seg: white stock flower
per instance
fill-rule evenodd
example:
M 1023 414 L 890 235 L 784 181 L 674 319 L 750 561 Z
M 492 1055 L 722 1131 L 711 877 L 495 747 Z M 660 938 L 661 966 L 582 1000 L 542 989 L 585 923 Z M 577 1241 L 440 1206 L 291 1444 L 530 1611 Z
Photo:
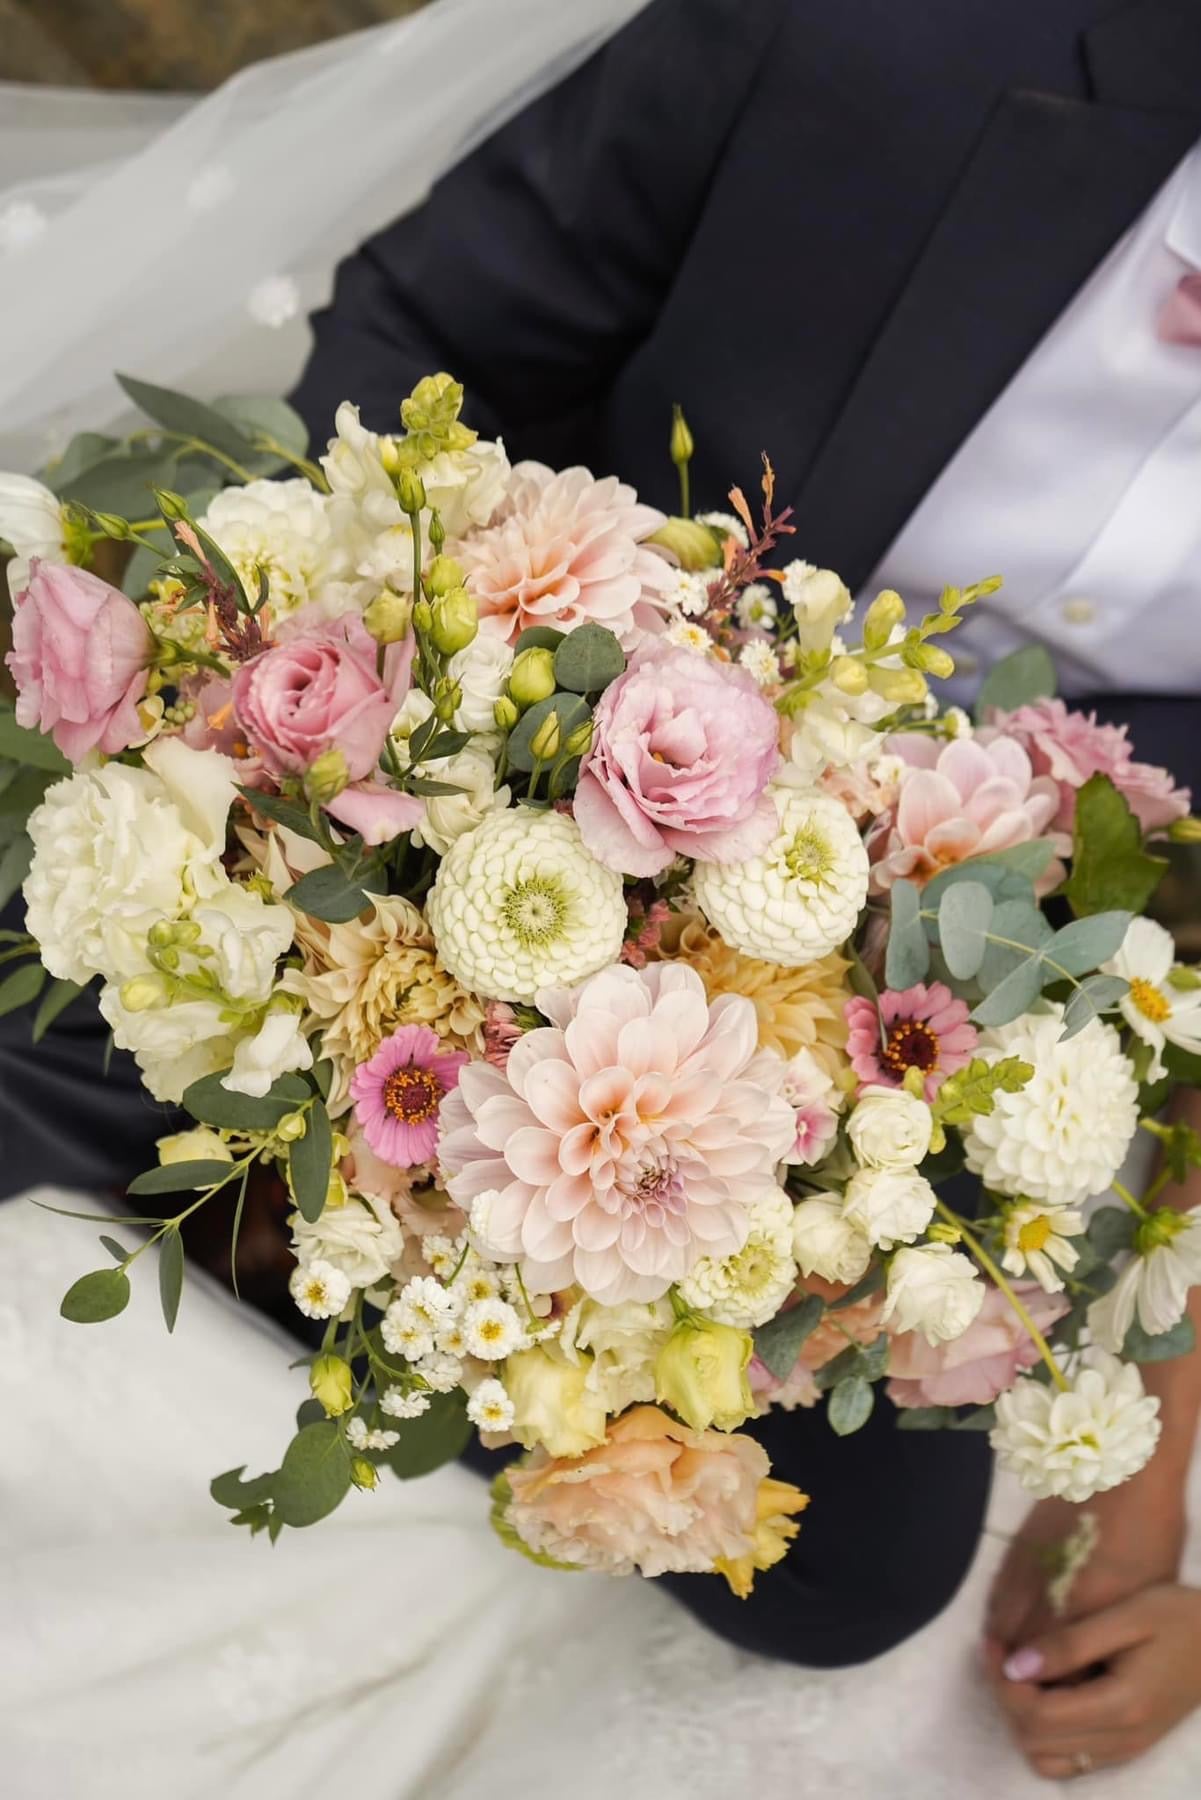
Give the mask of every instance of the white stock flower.
M 190 1083 L 229 1066 L 234 1052 L 234 1036 L 219 1000 L 168 1001 L 164 991 L 158 1004 L 136 1010 L 126 1006 L 122 998 L 122 984 L 108 983 L 99 991 L 98 1008 L 112 1032 L 115 1046 L 133 1054 L 143 1075 L 144 1085 L 155 1100 L 177 1105 Z
M 780 828 L 763 854 L 738 863 L 700 863 L 693 874 L 697 905 L 728 945 L 756 958 L 786 966 L 803 967 L 835 949 L 852 934 L 867 895 L 869 860 L 853 819 L 839 801 L 822 794 L 779 784 L 771 788 Z
M 932 1113 L 925 1101 L 909 1094 L 906 1090 L 880 1086 L 869 1086 L 862 1089 L 847 1125 L 847 1135 L 857 1160 L 864 1167 L 878 1169 L 912 1168 L 921 1163 L 930 1149 L 933 1127 Z
M 976 1117 L 963 1133 L 967 1167 L 995 1192 L 1054 1205 L 1075 1206 L 1107 1189 L 1119 1171 L 1138 1125 L 1137 1084 L 1115 1028 L 1096 1017 L 1072 1038 L 1061 1041 L 1063 1007 L 1057 1004 L 1044 1013 L 1030 1015 L 982 1034 L 979 1053 L 991 1062 L 1014 1055 L 1034 1066 L 1033 1079 L 1017 1093 L 998 1092 L 992 1114 Z
M 484 1361 L 500 1361 L 523 1346 L 524 1336 L 521 1321 L 515 1309 L 506 1301 L 496 1298 L 487 1298 L 469 1305 L 463 1315 L 462 1325 L 465 1344 L 470 1355 Z
M 386 1389 L 380 1400 L 381 1409 L 386 1415 L 400 1419 L 413 1419 L 423 1416 L 430 1408 L 432 1396 L 429 1392 L 418 1390 L 408 1393 L 395 1385 Z M 399 1434 L 391 1434 L 398 1439 Z
M 882 1320 L 891 1323 L 894 1332 L 919 1331 L 932 1346 L 959 1338 L 974 1321 L 984 1302 L 986 1288 L 970 1258 L 944 1243 L 897 1249 L 890 1261 Z
M 514 1421 L 515 1411 L 513 1404 L 502 1383 L 493 1377 L 481 1382 L 474 1390 L 467 1403 L 467 1417 L 480 1430 L 490 1432 L 503 1432 L 509 1430 Z
M 272 614 L 277 620 L 319 599 L 324 581 L 329 577 L 334 550 L 328 500 L 304 478 L 281 480 L 260 479 L 219 491 L 198 523 L 216 542 L 234 566 L 253 601 L 258 591 L 260 569 L 268 578 Z
M 425 908 L 442 964 L 468 989 L 492 999 L 530 1002 L 541 987 L 570 986 L 617 960 L 625 933 L 626 913 L 621 875 L 602 866 L 584 846 L 576 821 L 563 813 L 522 808 L 490 812 L 477 828 L 454 841 L 442 862 Z
M 197 903 L 190 917 L 200 929 L 200 944 L 206 952 L 204 967 L 214 975 L 223 993 L 232 999 L 265 1001 L 271 994 L 278 959 L 292 946 L 296 916 L 284 905 L 265 902 L 259 893 L 231 882 L 208 899 Z
M 996 1423 L 989 1437 L 1001 1467 L 1017 1477 L 1023 1488 L 1039 1498 L 1058 1497 L 1077 1504 L 1122 1483 L 1146 1465 L 1160 1436 L 1159 1399 L 1146 1395 L 1138 1368 L 1094 1347 L 1084 1352 L 1067 1391 L 1025 1376 L 996 1400 Z
M 857 1226 L 874 1246 L 887 1249 L 899 1242 L 911 1242 L 925 1230 L 935 1212 L 936 1195 L 929 1182 L 913 1168 L 862 1168 L 852 1177 L 846 1189 L 844 1208 L 846 1218 Z
M 793 1252 L 802 1273 L 845 1285 L 854 1285 L 865 1274 L 871 1260 L 872 1248 L 870 1241 L 859 1226 L 845 1215 L 841 1198 L 831 1194 L 820 1194 L 802 1200 L 795 1208 L 792 1225 Z
M 1088 1324 L 1094 1340 L 1107 1350 L 1119 1353 L 1136 1316 L 1144 1332 L 1155 1337 L 1169 1330 L 1184 1317 L 1191 1286 L 1201 1284 L 1201 1206 L 1182 1213 L 1170 1208 L 1156 1208 L 1136 1230 L 1133 1254 L 1110 1291 L 1088 1308 Z
M 469 646 L 451 656 L 448 666 L 449 676 L 459 684 L 462 695 L 454 723 L 461 730 L 492 734 L 495 730 L 494 706 L 501 693 L 515 658 L 514 646 L 493 633 L 480 631 Z
M 471 530 L 488 524 L 505 499 L 511 473 L 511 467 L 502 442 L 481 439 L 464 451 L 442 451 L 431 460 L 416 465 L 425 487 L 429 506 L 437 509 L 447 538 L 459 538 Z
M 1165 1044 L 1173 1044 L 1193 1054 L 1201 1053 L 1201 987 L 1177 988 L 1170 980 L 1176 959 L 1174 939 L 1165 928 L 1149 918 L 1134 917 L 1116 956 L 1102 965 L 1104 972 L 1125 978 L 1130 987 L 1119 1003 L 1123 1016 L 1135 1034 L 1153 1049 L 1153 1059 L 1146 1079 L 1157 1082 L 1166 1072 L 1163 1057 Z
M 313 1222 L 308 1221 L 298 1212 L 291 1215 L 292 1247 L 301 1267 L 318 1260 L 341 1271 L 353 1289 L 367 1289 L 382 1281 L 402 1252 L 403 1244 L 402 1228 L 385 1201 L 372 1197 L 349 1197 L 342 1206 L 328 1207 Z
M 780 665 L 774 649 L 768 642 L 755 640 L 745 644 L 739 652 L 738 663 L 754 680 L 762 688 L 769 688 L 778 685 L 781 679 Z
M 311 1069 L 313 1060 L 311 1044 L 303 1032 L 301 1015 L 291 1008 L 269 1009 L 257 1031 L 239 1038 L 234 1046 L 230 1072 L 221 1085 L 229 1091 L 239 1092 L 251 1097 L 263 1098 L 281 1074 Z
M 34 478 L 16 473 L 0 472 L 0 538 L 11 544 L 14 554 L 7 568 L 9 591 L 14 600 L 28 583 L 30 561 L 34 556 L 58 564 L 68 560 L 60 502 L 52 491 Z
M 585 1386 L 599 1398 L 607 1414 L 617 1414 L 632 1405 L 655 1401 L 655 1359 L 673 1328 L 674 1318 L 670 1304 L 665 1298 L 649 1302 L 629 1301 L 607 1306 L 585 1298 L 566 1316 L 559 1339 L 564 1354 L 575 1364 L 585 1359 L 587 1370 Z
M 1079 1252 L 1069 1240 L 1084 1233 L 1085 1225 L 1083 1214 L 1074 1208 L 1050 1206 L 1029 1202 L 1017 1202 L 1004 1210 L 1002 1267 L 1016 1276 L 1030 1275 L 1048 1293 L 1061 1291 L 1065 1285 L 1063 1272 L 1070 1273 L 1079 1259 Z
M 451 757 L 438 759 L 423 766 L 436 781 L 452 785 L 460 791 L 447 795 L 434 795 L 426 798 L 424 816 L 412 830 L 412 841 L 418 846 L 427 845 L 440 855 L 445 855 L 453 842 L 477 826 L 488 813 L 508 806 L 511 791 L 507 785 L 495 788 L 495 761 L 482 744 L 476 740 Z
M 851 595 L 837 574 L 833 570 L 821 569 L 798 559 L 788 564 L 782 572 L 782 588 L 785 601 L 792 609 L 797 620 L 799 641 L 803 650 L 823 650 L 829 647 L 838 626 L 850 616 L 853 606 Z
M 351 1293 L 350 1283 L 340 1271 L 321 1261 L 316 1261 L 293 1271 L 289 1281 L 289 1289 L 294 1302 L 304 1316 L 314 1319 L 326 1319 L 340 1315 L 347 1304 Z
M 352 1448 L 360 1452 L 369 1450 L 385 1452 L 398 1444 L 400 1434 L 396 1431 L 384 1429 L 369 1429 L 360 1415 L 356 1414 L 347 1422 L 346 1437 Z
M 784 1190 L 776 1190 L 750 1207 L 748 1236 L 742 1249 L 723 1259 L 702 1257 L 678 1286 L 685 1303 L 724 1324 L 751 1330 L 776 1315 L 796 1284 L 797 1266 L 793 1251 L 793 1205 Z

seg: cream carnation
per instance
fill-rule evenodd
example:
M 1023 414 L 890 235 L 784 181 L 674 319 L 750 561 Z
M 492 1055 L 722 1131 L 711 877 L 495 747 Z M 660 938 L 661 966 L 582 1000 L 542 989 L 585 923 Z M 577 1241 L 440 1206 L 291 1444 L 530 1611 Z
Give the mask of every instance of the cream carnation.
M 729 1326 L 751 1329 L 764 1323 L 777 1313 L 796 1285 L 797 1267 L 793 1252 L 793 1205 L 781 1189 L 751 1207 L 749 1235 L 741 1249 L 726 1258 L 703 1257 L 679 1285 L 682 1298 L 690 1306 Z
M 1041 1498 L 1055 1496 L 1078 1504 L 1127 1480 L 1146 1465 L 1160 1436 L 1159 1398 L 1146 1396 L 1138 1368 L 1094 1347 L 1083 1353 L 1077 1373 L 1066 1391 L 1026 1376 L 996 1400 L 997 1421 L 990 1435 L 1000 1466 L 1017 1477 L 1024 1489 Z
M 245 485 L 223 488 L 197 523 L 217 542 L 237 571 L 252 600 L 258 593 L 260 571 L 268 578 L 271 613 L 277 620 L 320 598 L 322 585 L 330 573 L 332 548 L 328 497 L 318 492 L 306 479 L 254 480 Z
M 889 1264 L 886 1299 L 881 1319 L 897 1333 L 919 1331 L 931 1345 L 956 1339 L 965 1333 L 983 1306 L 986 1289 L 969 1257 L 940 1242 L 896 1250 Z
M 828 796 L 778 784 L 771 792 L 780 824 L 776 835 L 763 853 L 742 862 L 698 865 L 694 878 L 696 899 L 701 910 L 729 944 L 754 957 L 782 965 L 802 965 L 813 962 L 843 943 L 853 932 L 868 891 L 868 859 L 855 824 L 842 805 Z
M 1015 1055 L 1034 1066 L 1033 1079 L 1017 1093 L 998 1092 L 992 1114 L 976 1117 L 964 1134 L 967 1167 L 992 1191 L 1070 1208 L 1108 1189 L 1121 1166 L 1138 1125 L 1137 1084 L 1114 1027 L 1096 1018 L 1067 1041 L 1061 1039 L 1063 1010 L 1059 1005 L 982 1034 L 979 1053 L 991 1062 Z
M 492 999 L 530 1002 L 540 987 L 572 984 L 617 960 L 627 919 L 621 875 L 602 866 L 585 848 L 574 820 L 562 813 L 521 808 L 489 813 L 477 828 L 456 840 L 441 864 L 426 906 L 441 962 L 468 988 Z

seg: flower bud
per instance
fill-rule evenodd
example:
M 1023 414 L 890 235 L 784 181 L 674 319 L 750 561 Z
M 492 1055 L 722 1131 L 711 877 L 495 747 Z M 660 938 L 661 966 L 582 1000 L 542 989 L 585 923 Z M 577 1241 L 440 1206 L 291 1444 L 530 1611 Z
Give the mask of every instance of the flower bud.
M 588 718 L 572 730 L 566 738 L 564 746 L 566 754 L 572 757 L 583 757 L 590 748 L 594 732 L 594 723 L 592 718 Z
M 328 1211 L 340 1209 L 348 1203 L 349 1193 L 346 1181 L 337 1168 L 331 1168 L 323 1210 Z M 335 1157 L 346 1154 L 346 1148 L 339 1152 L 335 1146 Z
M 347 1411 L 352 1403 L 353 1374 L 350 1365 L 338 1355 L 326 1354 L 317 1357 L 310 1368 L 310 1390 L 325 1410 L 327 1417 L 336 1417 Z
M 433 612 L 430 603 L 423 598 L 417 601 L 413 608 L 412 618 L 415 629 L 423 635 L 428 634 L 432 628 L 433 618 Z
M 831 664 L 829 674 L 834 685 L 841 692 L 849 696 L 856 697 L 866 692 L 868 685 L 868 673 L 863 664 L 852 657 L 843 655 L 835 658 Z
M 431 600 L 448 594 L 463 585 L 465 577 L 462 567 L 454 558 L 436 554 L 423 576 L 423 584 L 426 594 Z
M 350 1478 L 356 1488 L 366 1491 L 374 1490 L 378 1484 L 378 1474 L 374 1465 L 364 1457 L 357 1457 L 352 1460 L 350 1468 Z
M 411 598 L 386 588 L 379 592 L 364 610 L 363 621 L 366 630 L 378 644 L 385 645 L 400 641 L 406 636 L 412 619 L 413 607 Z
M 507 695 L 501 695 L 494 703 L 493 714 L 496 725 L 502 731 L 509 732 L 517 722 L 520 716 L 518 708 L 514 701 Z
M 749 1334 L 727 1325 L 697 1318 L 680 1320 L 657 1355 L 654 1372 L 657 1401 L 670 1407 L 693 1430 L 702 1431 L 714 1426 L 722 1430 L 735 1430 L 751 1414 L 754 1404 L 746 1374 L 753 1349 Z
M 425 486 L 420 476 L 412 468 L 402 467 L 394 478 L 397 498 L 402 511 L 412 519 L 425 508 L 427 501 Z
M 687 464 L 694 455 L 695 447 L 694 440 L 681 407 L 676 404 L 673 408 L 673 416 L 670 443 L 670 456 L 673 464 L 677 467 Z
M 647 540 L 673 554 L 683 570 L 691 572 L 721 566 L 722 556 L 716 536 L 708 526 L 686 518 L 673 516 Z
M 131 538 L 132 532 L 129 522 L 118 515 L 110 513 L 92 512 L 90 516 L 95 528 L 103 532 L 106 537 L 115 541 L 126 541 Z
M 1190 816 L 1173 821 L 1170 825 L 1167 833 L 1169 840 L 1175 843 L 1188 844 L 1201 843 L 1201 818 Z
M 955 673 L 955 664 L 951 655 L 939 646 L 927 643 L 921 643 L 912 647 L 907 655 L 907 659 L 912 667 L 938 679 L 948 679 Z
M 869 671 L 869 685 L 873 692 L 896 705 L 918 704 L 926 698 L 927 685 L 923 675 L 915 669 L 892 669 L 876 668 Z
M 555 691 L 554 653 L 545 647 L 531 647 L 520 652 L 511 669 L 508 682 L 509 694 L 522 710 L 550 697 Z
M 561 738 L 561 724 L 557 713 L 551 711 L 530 738 L 530 750 L 533 758 L 544 761 L 549 760 L 556 756 L 559 750 Z
M 131 1013 L 150 1010 L 167 1004 L 169 996 L 167 984 L 160 975 L 143 975 L 131 979 L 122 984 L 119 993 L 122 1006 Z
M 475 599 L 466 588 L 458 586 L 433 600 L 431 636 L 436 647 L 442 654 L 450 656 L 470 645 L 478 634 L 478 608 Z
M 320 755 L 309 768 L 305 777 L 305 789 L 308 796 L 323 806 L 342 793 L 349 783 L 349 770 L 346 758 L 342 750 L 335 745 Z
M 881 592 L 871 604 L 864 619 L 863 630 L 863 642 L 866 649 L 873 650 L 880 649 L 888 643 L 894 629 L 905 620 L 906 612 L 905 605 L 900 595 L 893 590 L 886 590 Z
M 406 464 L 406 460 L 401 451 L 400 442 L 394 435 L 387 435 L 380 438 L 379 454 L 382 466 L 388 475 L 395 478 Z
M 233 1162 L 232 1153 L 219 1132 L 212 1128 L 200 1126 L 162 1137 L 156 1141 L 160 1165 L 164 1166 L 195 1160 Z
M 440 722 L 448 724 L 452 721 L 462 701 L 462 689 L 458 682 L 448 677 L 443 677 L 436 684 L 433 698 L 434 710 Z
M 303 1138 L 307 1131 L 307 1119 L 304 1111 L 294 1111 L 285 1115 L 275 1127 L 275 1135 L 279 1140 L 289 1143 Z
M 163 517 L 172 522 L 186 520 L 188 511 L 186 499 L 171 490 L 156 488 L 153 490 L 156 503 Z
M 446 535 L 440 514 L 437 509 L 432 509 L 428 526 L 428 536 L 430 545 L 436 555 L 440 554 L 445 541 Z

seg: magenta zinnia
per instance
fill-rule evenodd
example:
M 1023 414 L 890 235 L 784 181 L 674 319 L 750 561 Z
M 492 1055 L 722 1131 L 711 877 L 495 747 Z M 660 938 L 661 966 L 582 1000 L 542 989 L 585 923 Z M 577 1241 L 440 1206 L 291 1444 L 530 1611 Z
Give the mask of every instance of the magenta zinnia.
M 462 1066 L 470 1060 L 465 1053 L 447 1051 L 438 1036 L 426 1026 L 403 1026 L 383 1041 L 371 1058 L 356 1069 L 349 1086 L 355 1112 L 370 1147 L 383 1162 L 402 1169 L 427 1162 L 434 1156 L 438 1140 L 438 1111 L 444 1096 L 457 1086 Z
M 884 989 L 879 998 L 879 1011 L 869 1000 L 857 996 L 846 1003 L 845 1014 L 850 1031 L 847 1049 L 855 1073 L 862 1084 L 901 1086 L 910 1067 L 918 1069 L 924 1077 L 925 1099 L 932 1100 L 944 1078 L 968 1065 L 978 1040 L 966 1003 L 954 997 L 945 983 L 919 984 L 901 991 Z

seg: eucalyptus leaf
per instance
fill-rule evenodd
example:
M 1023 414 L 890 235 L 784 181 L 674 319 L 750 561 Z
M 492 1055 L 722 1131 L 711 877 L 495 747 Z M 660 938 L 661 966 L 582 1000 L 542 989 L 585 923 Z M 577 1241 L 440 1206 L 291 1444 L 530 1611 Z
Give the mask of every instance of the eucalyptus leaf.
M 295 457 L 305 457 L 308 447 L 308 432 L 302 417 L 284 400 L 272 395 L 234 395 L 221 397 L 213 402 L 213 410 L 232 423 L 243 436 L 251 440 L 270 438 Z
M 34 1018 L 32 1032 L 33 1043 L 39 1043 L 59 1015 L 84 991 L 80 985 L 65 979 L 55 979 L 44 993 Z
M 922 982 L 929 969 L 929 945 L 921 917 L 922 896 L 920 890 L 908 881 L 900 880 L 893 884 L 891 892 L 891 919 L 886 958 L 885 979 L 888 987 L 894 990 L 906 989 Z
M 145 1171 L 130 1182 L 127 1190 L 129 1194 L 150 1195 L 198 1190 L 214 1186 L 229 1179 L 234 1169 L 232 1162 L 213 1158 L 174 1162 Z
M 607 686 L 625 670 L 625 657 L 618 640 L 613 632 L 593 621 L 587 621 L 566 636 L 555 652 L 554 665 L 555 678 L 560 688 L 579 694 L 595 693 Z
M 957 980 L 969 980 L 978 972 L 988 946 L 986 936 L 994 910 L 991 894 L 985 885 L 970 881 L 963 881 L 945 888 L 938 909 L 938 929 L 940 946 L 949 971 Z
M 0 794 L 0 818 L 13 820 L 14 830 L 20 830 L 35 807 L 41 803 L 46 790 L 58 777 L 40 767 L 25 766 L 19 769 Z
M 1033 953 L 1040 951 L 1053 937 L 1053 928 L 1031 898 L 1003 900 L 996 906 L 990 927 L 991 939 L 988 943 L 978 973 L 979 984 L 986 993 L 992 990 Z M 1045 971 L 1040 979 L 1048 979 Z
M 794 1307 L 778 1314 L 754 1331 L 755 1354 L 778 1381 L 786 1380 L 794 1368 L 802 1345 L 821 1320 L 826 1305 L 820 1296 L 810 1293 Z
M 41 769 L 56 775 L 70 775 L 72 766 L 55 745 L 52 738 L 34 730 L 22 727 L 17 723 L 13 709 L 6 705 L 0 705 L 0 756 L 12 759 L 24 767 Z
M 284 897 L 293 907 L 325 922 L 340 924 L 352 922 L 369 904 L 367 891 L 360 881 L 350 877 L 336 864 L 331 863 L 310 871 L 293 884 Z
M 1086 1237 L 1097 1254 L 1106 1263 L 1119 1253 L 1132 1247 L 1137 1220 L 1133 1212 L 1125 1206 L 1107 1206 L 1097 1210 L 1088 1222 Z
M 61 497 L 98 512 L 112 513 L 130 520 L 143 518 L 154 508 L 153 489 L 168 480 L 180 480 L 179 466 L 165 446 L 150 447 L 141 444 L 134 446 L 122 445 L 84 468 L 55 488 Z
M 1054 696 L 1057 684 L 1055 665 L 1048 651 L 1042 645 L 1029 645 L 1002 659 L 993 666 L 982 685 L 977 699 L 975 711 L 978 723 L 986 721 L 991 710 L 995 708 L 1008 712 L 1037 699 Z
M 1011 900 L 1023 900 L 1032 906 L 1035 902 L 1034 890 L 1030 878 L 1019 868 L 1012 867 L 999 856 L 967 859 L 946 869 L 927 883 L 922 891 L 923 909 L 937 911 L 944 893 L 948 887 L 964 881 L 977 882 L 987 887 L 995 903 Z M 932 939 L 936 936 L 936 921 L 930 921 L 929 933 Z
M 974 1009 L 971 1016 L 974 1022 L 984 1027 L 994 1027 L 1009 1023 L 1025 1014 L 1038 998 L 1041 993 L 1045 972 L 1038 956 L 1034 955 L 1019 963 Z
M 21 965 L 0 982 L 0 1017 L 10 1013 L 33 1002 L 38 996 L 47 978 L 47 972 L 40 962 L 34 960 Z
M 860 1376 L 850 1376 L 839 1382 L 830 1393 L 827 1408 L 828 1421 L 835 1433 L 841 1436 L 849 1435 L 862 1428 L 870 1416 L 874 1406 L 874 1391 L 869 1382 Z
M 129 1254 L 122 1245 L 110 1236 L 101 1233 L 98 1240 L 119 1265 L 128 1261 Z
M 69 491 L 71 482 L 85 470 L 117 448 L 118 440 L 112 436 L 92 431 L 84 431 L 73 435 L 61 455 L 54 458 L 39 471 L 39 477 L 58 496 Z
M 290 1142 L 289 1151 L 289 1184 L 301 1215 L 309 1223 L 315 1222 L 324 1209 L 329 1186 L 333 1157 L 332 1129 L 324 1101 L 315 1098 L 306 1109 L 306 1134 Z
M 859 1376 L 870 1382 L 880 1378 L 887 1370 L 889 1336 L 882 1331 L 870 1344 L 853 1343 L 817 1371 L 815 1377 L 816 1386 L 823 1391 L 833 1388 L 842 1380 L 852 1376 Z
M 1099 973 L 1087 977 L 1072 993 L 1066 1003 L 1060 1041 L 1066 1041 L 1083 1029 L 1096 1017 L 1115 1006 L 1130 988 L 1128 982 L 1122 977 Z
M 303 1105 L 312 1092 L 306 1083 L 296 1075 L 283 1075 L 277 1078 L 266 1096 L 259 1098 L 231 1091 L 222 1085 L 224 1070 L 201 1078 L 185 1089 L 182 1102 L 185 1109 L 201 1123 L 243 1131 L 273 1130 L 285 1115 Z
M 990 1404 L 978 1406 L 965 1414 L 955 1416 L 951 1423 L 951 1428 L 960 1431 L 987 1431 L 992 1429 L 996 1422 L 996 1410 L 994 1405 Z
M 1063 971 L 1072 976 L 1079 976 L 1098 968 L 1100 964 L 1116 955 L 1124 940 L 1132 915 L 1127 911 L 1114 910 L 1099 912 L 1075 919 L 1056 931 L 1042 951 L 1045 962 L 1055 964 L 1055 974 Z
M 290 1442 L 271 1487 L 277 1513 L 285 1525 L 299 1528 L 315 1523 L 336 1509 L 350 1487 L 350 1451 L 336 1421 L 327 1420 L 305 1425 Z
M 169 1333 L 174 1331 L 182 1292 L 184 1274 L 184 1254 L 182 1242 L 178 1229 L 173 1229 L 166 1232 L 160 1241 L 158 1267 L 160 1301 L 164 1319 Z
M 334 1064 L 327 1058 L 317 1058 L 309 1072 L 310 1079 L 323 1100 L 327 1101 L 331 1090 L 334 1073 Z
M 1158 1334 L 1150 1334 L 1144 1331 L 1136 1318 L 1131 1325 L 1124 1343 L 1122 1352 L 1123 1358 L 1139 1363 L 1151 1363 L 1169 1360 L 1193 1352 L 1197 1334 L 1192 1320 L 1187 1314 L 1166 1332 Z
M 259 1504 L 271 1498 L 275 1474 L 270 1472 L 248 1480 L 243 1479 L 244 1470 L 243 1466 L 216 1476 L 210 1484 L 210 1494 L 217 1503 L 232 1510 L 239 1510 Z
M 941 1429 L 952 1425 L 955 1415 L 951 1408 L 944 1406 L 906 1407 L 898 1408 L 896 1422 L 897 1428 L 902 1430 L 919 1431 Z
M 235 459 L 241 459 L 252 445 L 247 434 L 225 414 L 189 396 L 117 372 L 116 380 L 133 403 L 154 422 L 173 434 L 198 440 Z
M 845 1294 L 838 1299 L 829 1303 L 828 1311 L 835 1312 L 845 1309 L 874 1294 L 884 1287 L 886 1279 L 886 1268 L 882 1262 L 877 1261 L 861 1279 Z
M 107 1268 L 83 1276 L 73 1284 L 61 1302 L 60 1313 L 62 1317 L 76 1323 L 102 1322 L 120 1314 L 128 1304 L 130 1296 L 130 1285 L 127 1277 L 121 1269 Z
M 526 627 L 518 636 L 514 647 L 516 655 L 529 648 L 544 648 L 556 651 L 561 643 L 565 641 L 566 634 L 552 627 L 536 625 Z
M 458 1458 L 472 1436 L 472 1426 L 466 1415 L 464 1394 L 457 1390 L 447 1394 L 433 1394 L 428 1410 L 417 1419 L 399 1423 L 399 1442 L 382 1458 L 395 1475 L 403 1479 L 421 1477 Z

